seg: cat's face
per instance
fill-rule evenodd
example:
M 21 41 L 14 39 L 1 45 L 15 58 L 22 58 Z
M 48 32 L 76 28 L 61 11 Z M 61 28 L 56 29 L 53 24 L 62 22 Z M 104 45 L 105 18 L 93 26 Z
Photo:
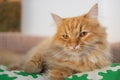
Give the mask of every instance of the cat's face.
M 90 13 L 89 11 L 89 13 L 78 17 L 69 18 L 65 18 L 63 19 L 59 17 L 58 18 L 57 20 L 59 21 L 58 25 L 57 32 L 54 38 L 55 38 L 55 39 L 60 45 L 62 47 L 67 51 L 77 53 L 89 51 L 91 51 L 91 50 L 96 48 L 98 44 L 102 44 L 106 39 L 106 33 L 104 28 L 99 25 L 98 21 L 95 21 L 98 19 L 94 19 L 96 18 L 95 15 L 93 19 L 92 15 Z M 91 17 L 89 16 L 91 15 Z

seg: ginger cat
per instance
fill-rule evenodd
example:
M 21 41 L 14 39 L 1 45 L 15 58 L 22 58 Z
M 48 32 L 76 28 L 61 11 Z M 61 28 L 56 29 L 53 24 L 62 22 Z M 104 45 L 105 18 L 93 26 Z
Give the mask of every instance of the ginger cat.
M 81 16 L 69 18 L 62 18 L 54 14 L 52 14 L 53 18 L 55 21 L 57 25 L 57 31 L 56 33 L 51 39 L 47 40 L 41 44 L 40 44 L 34 48 L 29 52 L 29 55 L 24 67 L 24 70 L 29 73 L 38 73 L 42 71 L 45 67 L 47 73 L 50 77 L 53 80 L 63 80 L 67 77 L 75 73 L 80 72 L 90 71 L 96 69 L 101 68 L 110 64 L 111 62 L 111 55 L 109 52 L 107 38 L 106 40 L 107 36 L 104 26 L 103 28 L 99 23 L 97 19 L 98 15 L 97 10 L 98 12 L 98 6 L 97 4 L 93 6 L 89 12 Z

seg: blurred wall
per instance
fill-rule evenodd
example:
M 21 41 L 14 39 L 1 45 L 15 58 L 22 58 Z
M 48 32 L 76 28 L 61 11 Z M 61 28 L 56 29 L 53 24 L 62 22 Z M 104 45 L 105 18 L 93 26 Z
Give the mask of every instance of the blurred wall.
M 55 13 L 62 17 L 68 17 L 77 16 L 86 13 L 94 4 L 98 2 L 99 4 L 99 19 L 102 24 L 103 25 L 107 27 L 107 31 L 109 36 L 108 35 L 108 40 L 111 42 L 120 41 L 120 36 L 119 38 L 120 30 L 120 23 L 119 25 L 120 17 L 120 8 L 119 10 L 120 4 L 119 6 L 120 0 L 115 0 L 117 1 L 111 0 L 68 0 L 49 0 L 23 0 L 23 7 L 22 24 L 22 32 L 26 34 L 40 36 L 52 36 L 55 32 L 56 29 L 55 24 L 50 14 L 51 13 Z
M 98 0 L 99 6 L 99 17 L 101 24 L 105 26 L 108 34 L 108 40 L 111 42 L 116 42 L 120 41 L 120 0 Z
M 98 2 L 95 0 L 23 0 L 23 14 L 22 21 L 23 19 L 22 25 L 22 29 L 23 33 L 32 35 L 45 36 L 52 36 L 55 32 L 56 29 L 55 24 L 50 14 L 53 13 L 55 13 L 62 17 L 66 17 L 77 16 L 87 12 L 90 8 L 90 7 L 96 3 Z

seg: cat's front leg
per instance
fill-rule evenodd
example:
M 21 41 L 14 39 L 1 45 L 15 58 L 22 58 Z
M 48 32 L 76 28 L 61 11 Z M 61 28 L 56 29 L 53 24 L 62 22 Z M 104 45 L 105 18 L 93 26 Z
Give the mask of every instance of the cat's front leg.
M 24 67 L 24 71 L 28 73 L 39 73 L 42 69 L 43 63 L 43 59 L 42 55 L 38 54 L 33 55 L 25 64 Z
M 72 75 L 74 72 L 73 70 L 66 68 L 54 68 L 49 70 L 48 71 L 48 76 L 49 76 L 51 80 L 63 80 L 68 77 Z

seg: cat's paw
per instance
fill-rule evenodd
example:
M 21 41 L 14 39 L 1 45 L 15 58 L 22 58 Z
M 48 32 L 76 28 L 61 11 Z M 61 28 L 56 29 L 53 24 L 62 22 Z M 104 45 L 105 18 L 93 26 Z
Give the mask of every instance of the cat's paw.
M 52 69 L 54 70 L 49 70 L 48 72 L 48 76 L 52 79 L 50 80 L 63 80 L 69 76 L 72 75 L 72 72 L 68 70 L 56 69 Z
M 39 65 L 39 63 L 36 63 L 32 61 L 30 61 L 26 63 L 24 67 L 24 71 L 28 73 L 39 73 L 42 69 Z
M 22 66 L 21 68 L 20 64 L 12 64 L 8 66 L 7 70 L 22 70 Z

